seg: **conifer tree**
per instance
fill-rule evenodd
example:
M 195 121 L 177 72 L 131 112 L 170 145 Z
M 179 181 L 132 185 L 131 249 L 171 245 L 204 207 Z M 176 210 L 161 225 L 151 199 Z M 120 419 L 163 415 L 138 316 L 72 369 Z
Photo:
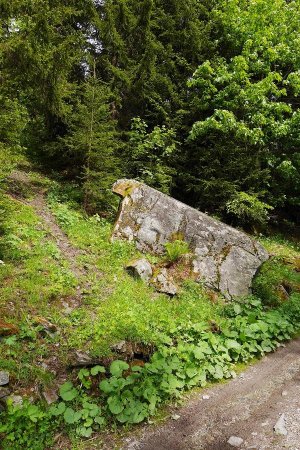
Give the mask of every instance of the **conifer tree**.
M 182 109 L 187 102 L 186 80 L 205 58 L 212 47 L 207 38 L 209 25 L 207 8 L 204 3 L 197 0 L 188 0 L 184 3 L 179 0 L 143 0 L 138 2 L 134 0 L 107 0 L 98 6 L 98 15 L 102 19 L 98 21 L 98 39 L 101 40 L 102 48 L 98 58 L 98 65 L 104 79 L 109 83 L 116 96 L 115 114 L 122 128 L 129 128 L 132 118 L 138 116 L 146 120 L 151 128 L 158 125 L 175 123 L 178 116 L 178 110 Z
M 58 0 L 21 0 L 14 2 L 4 0 L 1 4 L 3 53 L 2 70 L 2 76 L 9 96 L 17 92 L 21 102 L 27 109 L 30 116 L 30 121 L 27 130 L 27 139 L 29 148 L 39 154 L 43 152 L 46 160 L 53 156 L 49 150 L 48 144 L 64 133 L 64 119 L 68 112 L 71 99 L 75 94 L 76 83 L 83 78 L 83 69 L 82 65 L 87 45 L 86 34 L 93 12 L 93 0 L 69 0 L 65 2 Z
M 95 64 L 93 61 L 89 69 L 91 72 L 87 76 L 85 81 L 81 87 L 81 92 L 80 97 L 74 106 L 73 111 L 69 113 L 67 122 L 68 128 L 66 135 L 58 141 L 64 148 L 69 161 L 75 160 L 81 168 L 81 177 L 83 184 L 83 201 L 85 209 L 89 212 L 102 211 L 111 211 L 116 204 L 115 198 L 111 193 L 111 187 L 113 183 L 117 179 L 119 171 L 119 163 L 116 155 L 116 151 L 118 144 L 118 138 L 115 126 L 115 122 L 111 117 L 110 107 L 111 95 L 109 88 L 103 83 L 97 79 Z

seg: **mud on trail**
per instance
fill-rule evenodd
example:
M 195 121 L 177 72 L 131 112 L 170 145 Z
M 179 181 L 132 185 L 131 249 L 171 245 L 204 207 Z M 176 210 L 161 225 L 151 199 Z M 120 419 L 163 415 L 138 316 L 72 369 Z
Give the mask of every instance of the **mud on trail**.
M 220 384 L 205 390 L 191 398 L 186 406 L 172 412 L 180 417 L 176 420 L 169 419 L 163 426 L 144 427 L 138 438 L 126 439 L 122 446 L 122 450 L 229 450 L 235 448 L 226 442 L 232 436 L 243 438 L 243 442 L 238 448 L 242 449 L 263 450 L 300 450 L 300 339 L 296 339 L 274 353 L 264 358 L 258 363 L 253 365 L 242 374 L 225 384 Z M 273 428 L 279 418 L 283 413 L 285 417 L 285 425 L 288 436 L 276 435 Z M 203 400 L 203 395 L 210 397 Z

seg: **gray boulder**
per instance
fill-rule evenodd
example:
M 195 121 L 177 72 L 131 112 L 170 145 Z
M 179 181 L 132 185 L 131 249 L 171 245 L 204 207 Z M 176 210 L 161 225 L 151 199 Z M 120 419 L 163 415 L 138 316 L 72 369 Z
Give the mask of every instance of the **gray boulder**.
M 122 239 L 136 242 L 137 249 L 160 255 L 165 252 L 164 244 L 179 237 L 187 242 L 194 255 L 193 263 L 193 269 L 198 281 L 204 281 L 207 286 L 220 291 L 229 299 L 249 294 L 253 277 L 262 263 L 268 259 L 268 253 L 260 244 L 246 234 L 231 227 L 148 186 L 135 180 L 118 180 L 113 187 L 113 192 L 122 197 L 118 218 L 113 231 L 112 239 Z

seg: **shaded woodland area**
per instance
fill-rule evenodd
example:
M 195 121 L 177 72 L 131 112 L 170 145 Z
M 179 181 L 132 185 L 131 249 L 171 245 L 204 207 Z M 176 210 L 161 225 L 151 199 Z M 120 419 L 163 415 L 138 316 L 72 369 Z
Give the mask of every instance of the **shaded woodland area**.
M 26 151 L 30 158 L 44 167 L 47 172 L 54 170 L 80 188 L 79 196 L 87 211 L 109 214 L 116 208 L 110 192 L 112 182 L 121 177 L 137 178 L 195 207 L 238 225 L 249 227 L 264 224 L 271 218 L 271 222 L 291 227 L 299 218 L 300 163 L 299 148 L 299 94 L 300 90 L 299 19 L 300 1 L 270 0 L 249 1 L 245 0 L 145 0 L 69 1 L 18 0 L 1 2 L 1 113 L 0 128 L 1 152 Z

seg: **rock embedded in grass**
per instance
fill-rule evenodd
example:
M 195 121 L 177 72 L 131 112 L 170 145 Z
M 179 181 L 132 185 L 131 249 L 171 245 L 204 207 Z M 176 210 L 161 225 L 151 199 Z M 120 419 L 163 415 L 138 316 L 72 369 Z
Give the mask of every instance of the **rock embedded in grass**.
M 10 377 L 9 372 L 5 371 L 0 371 L 0 386 L 4 386 L 10 383 L 9 382 Z
M 4 399 L 10 395 L 10 390 L 8 388 L 4 387 L 0 387 L 0 400 L 3 399 Z
M 58 400 L 59 397 L 58 396 L 56 389 L 46 389 L 42 394 L 48 405 L 50 405 Z
M 9 400 L 13 406 L 21 406 L 23 403 L 23 398 L 22 396 L 13 394 L 14 395 L 10 395 L 7 399 L 7 401 Z M 32 403 L 32 400 L 31 401 Z
M 157 276 L 153 278 L 152 282 L 151 282 L 157 291 L 173 296 L 177 294 L 178 292 L 178 286 L 174 283 L 173 279 L 169 276 L 167 271 L 164 267 L 158 274 Z
M 136 278 L 138 278 L 147 283 L 149 282 L 152 276 L 152 267 L 148 260 L 146 258 L 142 258 L 131 262 L 130 264 L 126 266 L 126 269 L 128 273 Z

